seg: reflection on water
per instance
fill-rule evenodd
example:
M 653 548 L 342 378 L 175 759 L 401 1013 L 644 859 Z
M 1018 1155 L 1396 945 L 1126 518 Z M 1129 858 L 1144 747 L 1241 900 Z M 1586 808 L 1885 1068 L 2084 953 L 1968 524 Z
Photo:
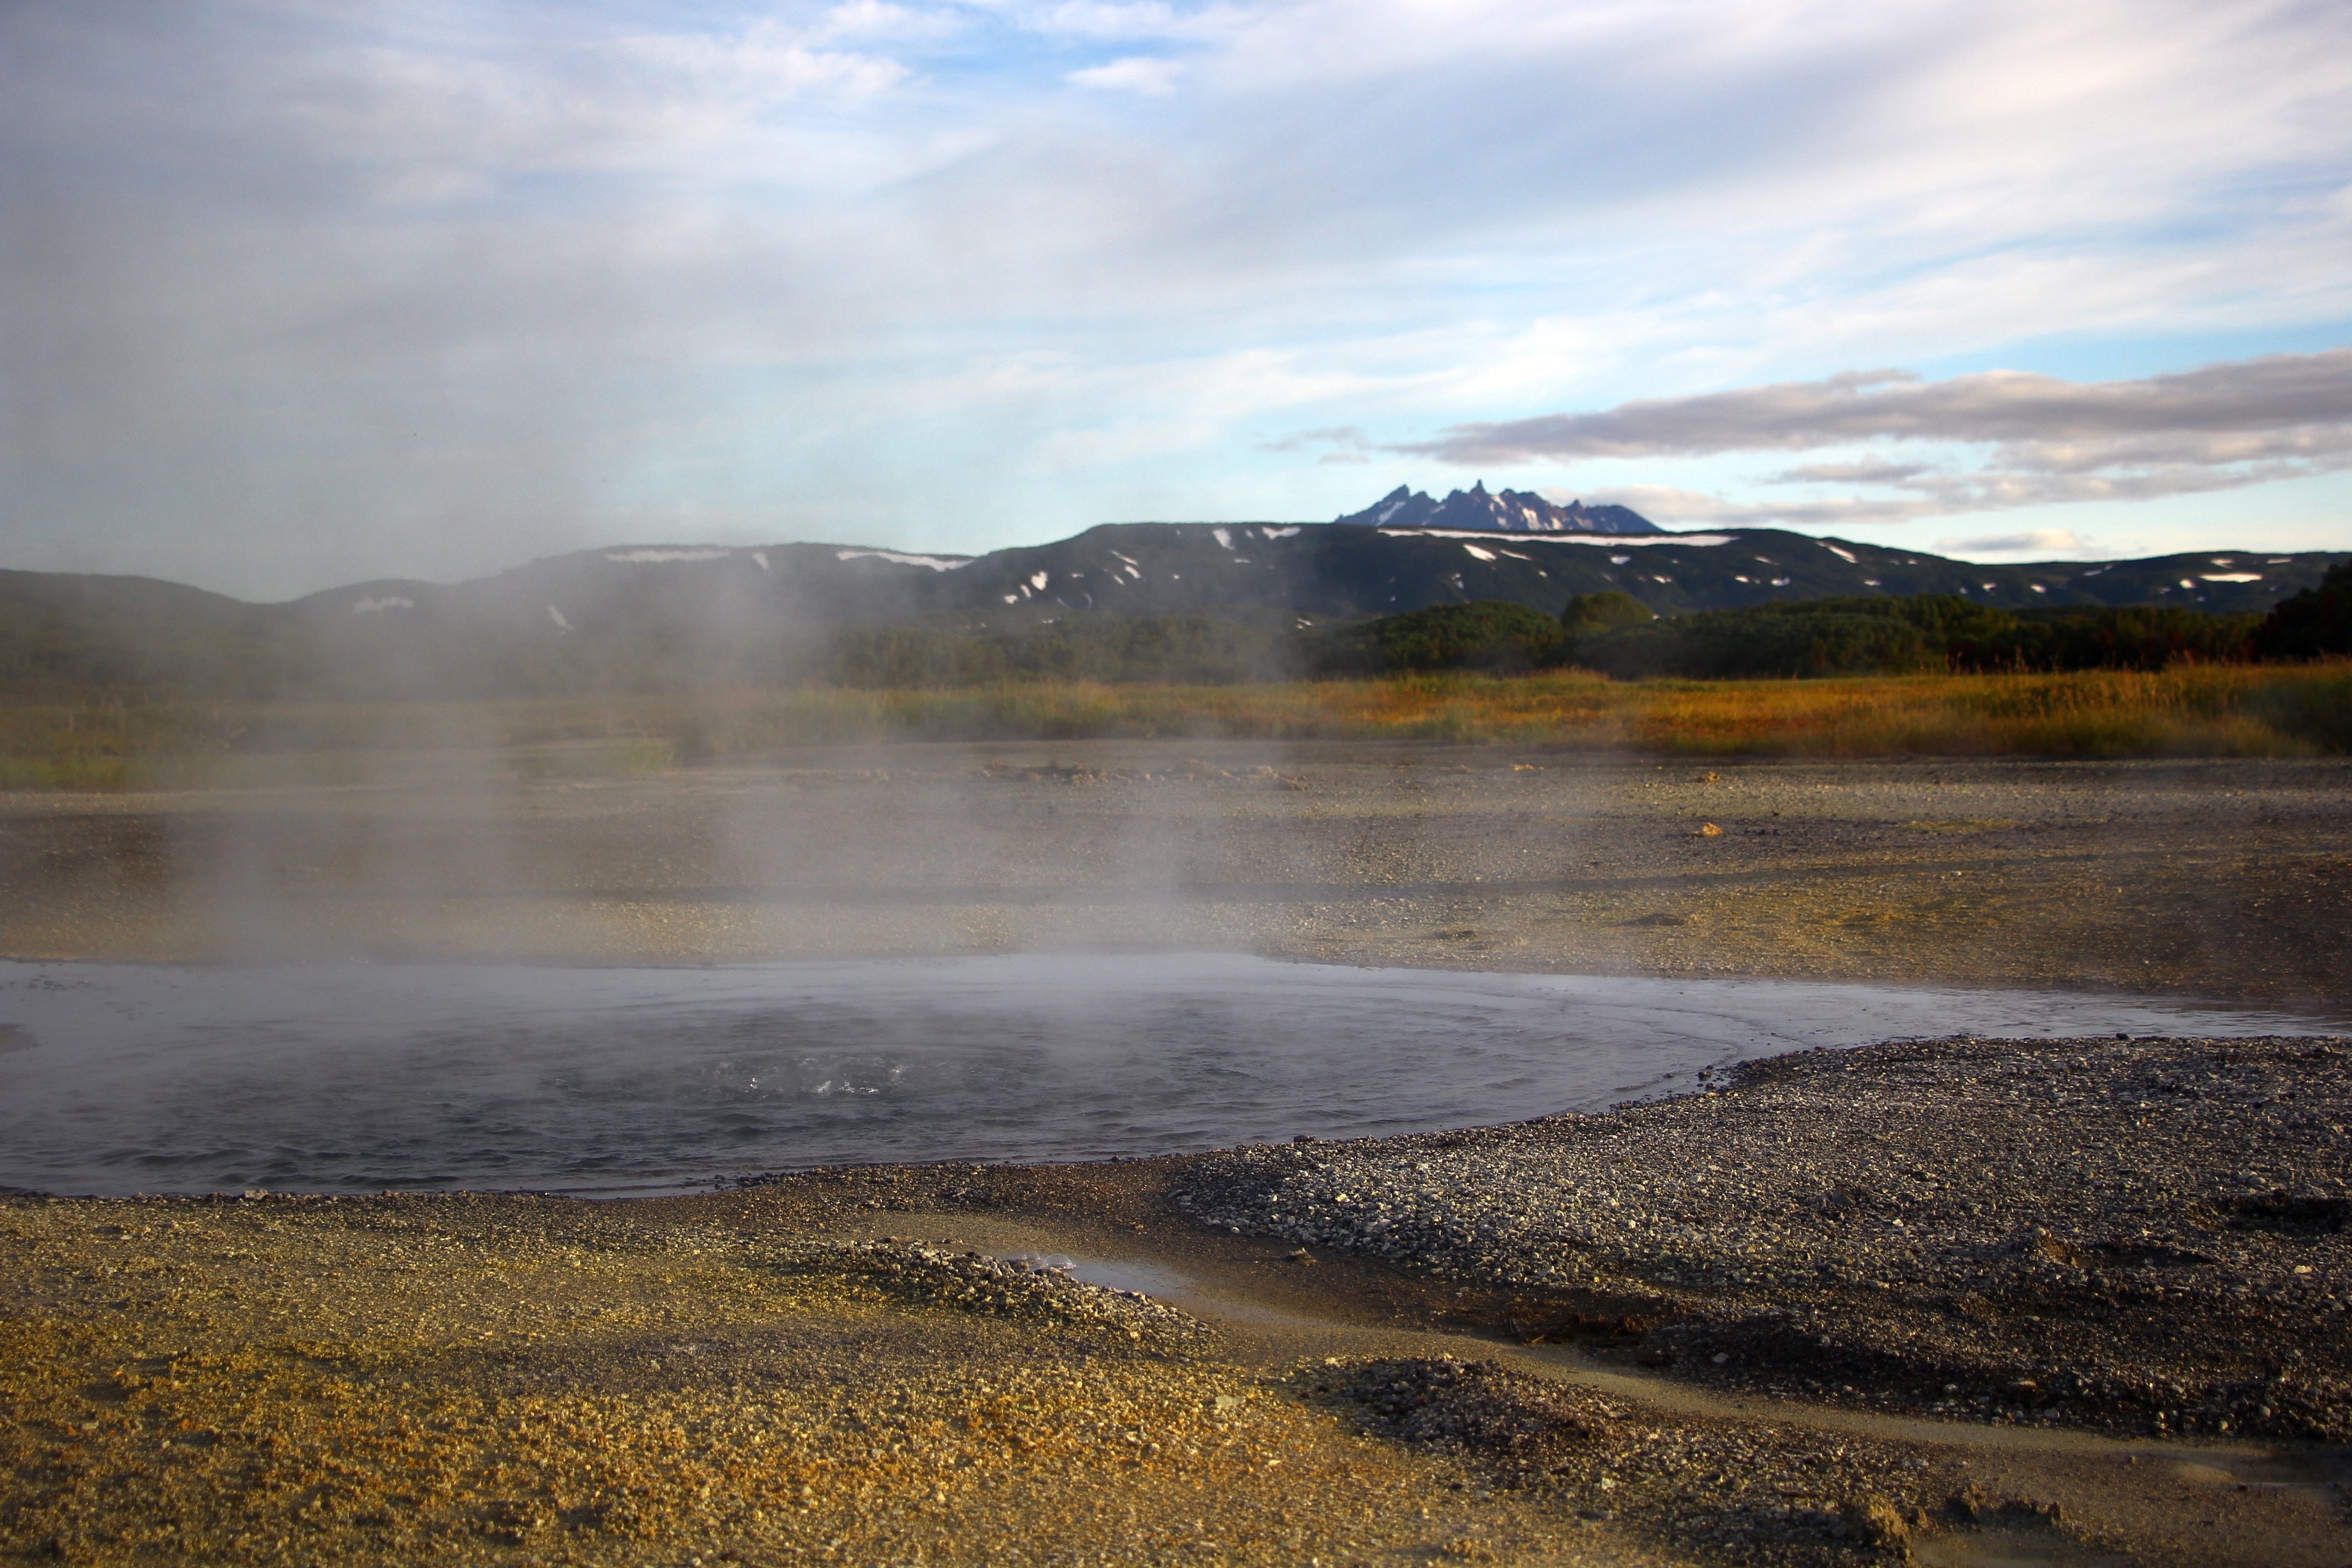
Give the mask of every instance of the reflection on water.
M 1066 1160 L 1167 1152 L 1311 1134 L 1330 1138 L 1511 1121 L 1690 1087 L 1700 1069 L 1796 1048 L 1910 1036 L 2305 1032 L 2319 1022 L 2282 1015 L 2067 995 L 1744 980 L 1701 982 L 1360 969 L 1192 955 L 1007 957 L 670 969 L 367 964 L 237 968 L 0 963 L 0 1034 L 21 1047 L 0 1053 L 0 1184 L 67 1192 L 437 1188 L 677 1189 L 741 1172 L 838 1162 Z

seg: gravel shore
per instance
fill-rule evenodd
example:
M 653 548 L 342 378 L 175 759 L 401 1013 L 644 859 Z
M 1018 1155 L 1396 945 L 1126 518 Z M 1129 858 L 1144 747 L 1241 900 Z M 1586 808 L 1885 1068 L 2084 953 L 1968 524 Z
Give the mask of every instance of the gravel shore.
M 2352 1040 L 2319 1038 L 1944 1040 L 1794 1055 L 1748 1065 L 1717 1091 L 1608 1113 L 1386 1141 L 1247 1149 L 1201 1161 L 1173 1199 L 1194 1218 L 1320 1248 L 1360 1249 L 1455 1280 L 1527 1338 L 1594 1341 L 1686 1379 L 1965 1418 L 2147 1433 L 2262 1435 L 2340 1444 L 2352 1436 Z
M 1904 1563 L 2341 1568 L 2352 1514 L 2347 1462 L 2347 1043 L 2345 1039 L 1918 1042 L 1761 1061 L 1719 1091 L 1592 1115 L 1404 1139 L 1066 1166 L 846 1167 L 780 1175 L 730 1194 L 609 1205 L 511 1194 L 0 1201 L 0 1550 L 34 1561 L 285 1564 L 532 1563 L 1492 1563 L 1853 1568 Z M 1069 1278 L 1059 1250 L 1153 1283 L 1150 1294 Z

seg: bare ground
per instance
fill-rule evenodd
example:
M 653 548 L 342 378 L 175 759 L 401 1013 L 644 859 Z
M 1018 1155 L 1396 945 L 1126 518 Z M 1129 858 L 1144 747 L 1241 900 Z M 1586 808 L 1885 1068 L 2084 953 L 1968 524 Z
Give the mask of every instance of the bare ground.
M 290 950 L 648 963 L 1052 946 L 1209 946 L 1351 962 L 1658 973 L 1703 973 L 2085 987 L 2326 1005 L 2345 1001 L 2340 956 L 2352 931 L 2352 761 L 1668 763 L 1486 748 L 1087 742 L 813 752 L 747 767 L 578 784 L 520 784 L 452 763 L 441 783 L 139 796 L 0 795 L 0 953 L 23 957 L 207 958 Z
M 306 1563 L 1273 1562 L 2312 1563 L 2352 1561 L 2341 1447 L 2344 1239 L 2175 1219 L 2137 1234 L 2016 1218 L 2053 1189 L 2032 1161 L 1935 1152 L 1962 1121 L 2031 1151 L 2076 1135 L 2094 1105 L 2132 1121 L 2141 1153 L 2167 1146 L 2126 1071 L 2051 1087 L 2015 1049 L 1979 1043 L 1811 1089 L 1802 1062 L 1705 1098 L 1577 1121 L 1588 1140 L 1621 1124 L 1643 1154 L 1463 1176 L 1464 1214 L 1605 1202 L 1673 1245 L 1616 1247 L 1565 1283 L 1500 1247 L 1396 1248 L 1362 1228 L 1431 1156 L 1361 1148 L 1275 1152 L 1078 1167 L 835 1170 L 709 1197 L 599 1205 L 524 1196 L 4 1201 L 0 1258 L 0 1551 L 35 1561 Z M 439 785 L 141 798 L 10 797 L 0 809 L 0 950 L 18 956 L 194 958 L 291 950 L 646 962 L 1058 945 L 1218 945 L 1353 962 L 2085 986 L 2340 1008 L 2352 864 L 2352 772 L 2344 763 L 1664 764 L 1479 750 L 1153 745 L 807 754 L 765 767 L 560 787 L 509 785 L 455 763 Z M 2340 1063 L 2286 1090 L 2311 1112 L 2217 1119 L 2210 1141 L 2176 1140 L 2175 1181 L 2231 1201 L 2344 1197 Z M 900 1241 L 865 1254 L 809 1249 L 883 1235 L 1000 1257 L 1056 1251 L 1194 1315 L 1205 1335 L 1167 1334 L 1098 1292 L 1082 1309 L 1020 1281 L 909 1289 L 939 1270 Z M 2079 1372 L 2163 1352 L 2245 1385 L 2231 1431 L 2203 1387 L 2048 1397 L 2021 1359 L 2040 1346 Z M 1300 1180 L 1328 1233 L 1201 1204 Z M 1892 1263 L 1893 1221 L 1985 1278 L 1907 1281 Z M 1955 1121 L 1901 1074 L 2002 1087 L 1998 1118 Z M 1687 1162 L 1763 1127 L 1749 1177 L 1698 1179 Z M 2234 1272 L 2221 1294 L 2161 1268 L 2166 1247 Z M 2189 1042 L 2172 1081 L 2238 1070 Z M 1756 1215 L 1781 1210 L 1784 1258 L 1759 1260 Z

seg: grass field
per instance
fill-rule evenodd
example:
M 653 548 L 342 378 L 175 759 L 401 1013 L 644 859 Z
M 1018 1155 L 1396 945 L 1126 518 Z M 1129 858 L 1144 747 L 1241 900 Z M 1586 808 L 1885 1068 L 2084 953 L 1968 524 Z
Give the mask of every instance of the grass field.
M 1108 738 L 1370 739 L 1528 744 L 1696 755 L 2287 756 L 2352 752 L 2352 660 L 2291 666 L 2188 666 L 2167 670 L 1738 681 L 1615 680 L 1579 671 L 1509 676 L 1464 674 L 1213 686 L 1025 682 L 954 690 L 856 690 L 830 688 L 588 700 L 457 704 L 16 706 L 0 709 L 0 787 L 97 789 L 400 782 L 407 778 L 609 776 L 818 742 Z

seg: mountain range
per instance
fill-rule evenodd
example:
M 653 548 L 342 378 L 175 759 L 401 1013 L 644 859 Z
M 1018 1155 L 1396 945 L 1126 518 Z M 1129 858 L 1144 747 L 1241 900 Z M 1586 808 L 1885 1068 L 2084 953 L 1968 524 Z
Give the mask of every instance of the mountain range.
M 1484 530 L 1513 532 L 1646 534 L 1664 532 L 1658 525 L 1627 508 L 1608 504 L 1590 507 L 1576 500 L 1562 507 L 1533 492 L 1505 490 L 1490 496 L 1480 480 L 1468 490 L 1454 489 L 1441 502 L 1402 485 L 1372 507 L 1333 520 L 1339 525 Z
M 1986 565 L 1875 544 L 1758 528 L 1671 533 L 1622 509 L 1559 507 L 1517 491 L 1489 497 L 1481 487 L 1437 501 L 1408 490 L 1383 499 L 1391 521 L 1179 523 L 1107 523 L 1058 542 L 970 556 L 804 542 L 760 546 L 633 544 L 562 554 L 467 583 L 373 580 L 265 605 L 146 578 L 0 572 L 0 689 L 23 696 L 100 688 L 156 693 L 475 696 L 637 684 L 787 679 L 825 638 L 846 627 L 919 626 L 1016 630 L 1075 616 L 1208 615 L 1277 630 L 1340 625 L 1442 604 L 1502 598 L 1556 613 L 1571 595 L 1620 588 L 1664 615 L 1825 596 L 1947 593 L 1998 607 L 2157 604 L 2221 612 L 2259 611 L 2316 581 L 2344 552 L 2203 552 L 2143 559 Z M 1481 513 L 1476 527 L 1432 526 Z

